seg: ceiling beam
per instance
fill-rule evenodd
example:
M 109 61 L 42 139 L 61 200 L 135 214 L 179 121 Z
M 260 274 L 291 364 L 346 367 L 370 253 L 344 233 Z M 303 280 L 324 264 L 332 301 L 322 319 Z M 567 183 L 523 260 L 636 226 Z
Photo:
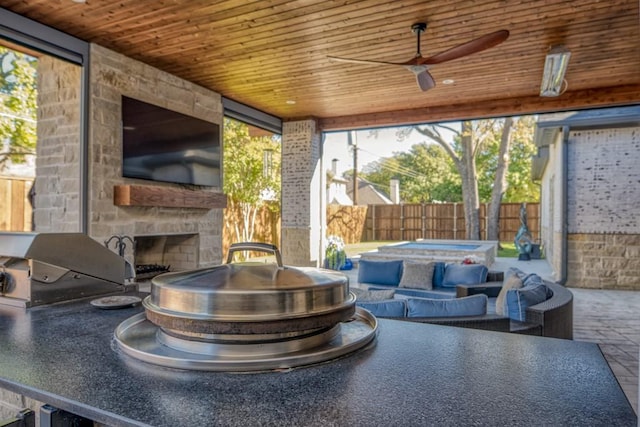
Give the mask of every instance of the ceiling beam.
M 395 126 L 474 119 L 574 110 L 636 104 L 640 103 L 640 84 L 592 89 L 567 92 L 556 98 L 545 98 L 537 96 L 511 98 L 468 104 L 456 104 L 358 115 L 323 118 L 319 119 L 319 127 L 324 131 L 333 131 Z

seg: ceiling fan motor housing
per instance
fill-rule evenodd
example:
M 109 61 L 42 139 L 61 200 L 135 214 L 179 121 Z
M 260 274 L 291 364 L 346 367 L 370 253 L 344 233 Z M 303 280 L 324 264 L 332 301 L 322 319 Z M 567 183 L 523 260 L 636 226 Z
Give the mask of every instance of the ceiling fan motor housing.
M 415 34 L 419 34 L 425 31 L 427 27 L 427 24 L 425 23 L 414 23 L 411 28 L 412 32 Z

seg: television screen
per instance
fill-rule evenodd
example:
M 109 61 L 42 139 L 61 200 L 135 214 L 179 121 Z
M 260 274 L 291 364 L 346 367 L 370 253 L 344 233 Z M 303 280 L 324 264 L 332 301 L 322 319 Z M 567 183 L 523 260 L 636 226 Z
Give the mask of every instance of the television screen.
M 220 187 L 221 183 L 221 159 L 220 126 L 216 124 L 127 97 L 122 96 L 123 177 L 175 183 Z

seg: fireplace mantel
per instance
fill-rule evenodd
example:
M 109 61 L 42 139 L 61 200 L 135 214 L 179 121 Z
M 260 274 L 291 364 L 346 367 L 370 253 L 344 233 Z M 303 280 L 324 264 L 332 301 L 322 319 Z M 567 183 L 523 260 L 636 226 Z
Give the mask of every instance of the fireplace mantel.
M 119 206 L 160 207 L 193 208 L 204 209 L 225 208 L 227 204 L 227 198 L 225 194 L 206 191 L 202 191 L 167 187 L 139 185 L 116 185 L 114 188 L 114 205 Z

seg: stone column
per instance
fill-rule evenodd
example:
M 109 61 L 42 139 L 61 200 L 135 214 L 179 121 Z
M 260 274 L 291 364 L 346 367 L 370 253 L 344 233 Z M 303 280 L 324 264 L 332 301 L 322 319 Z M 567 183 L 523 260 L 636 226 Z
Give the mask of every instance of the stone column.
M 284 264 L 298 266 L 318 266 L 322 259 L 322 252 L 326 219 L 326 203 L 324 195 L 325 174 L 322 168 L 322 141 L 321 134 L 317 129 L 317 123 L 313 120 L 305 120 L 283 123 L 282 148 L 282 213 L 281 227 L 282 231 L 280 248 Z
M 81 160 L 80 155 L 81 79 L 82 67 L 45 55 L 38 59 L 38 106 L 37 129 L 35 198 L 34 219 L 35 230 L 39 232 L 81 232 L 80 218 L 81 212 L 80 200 Z

